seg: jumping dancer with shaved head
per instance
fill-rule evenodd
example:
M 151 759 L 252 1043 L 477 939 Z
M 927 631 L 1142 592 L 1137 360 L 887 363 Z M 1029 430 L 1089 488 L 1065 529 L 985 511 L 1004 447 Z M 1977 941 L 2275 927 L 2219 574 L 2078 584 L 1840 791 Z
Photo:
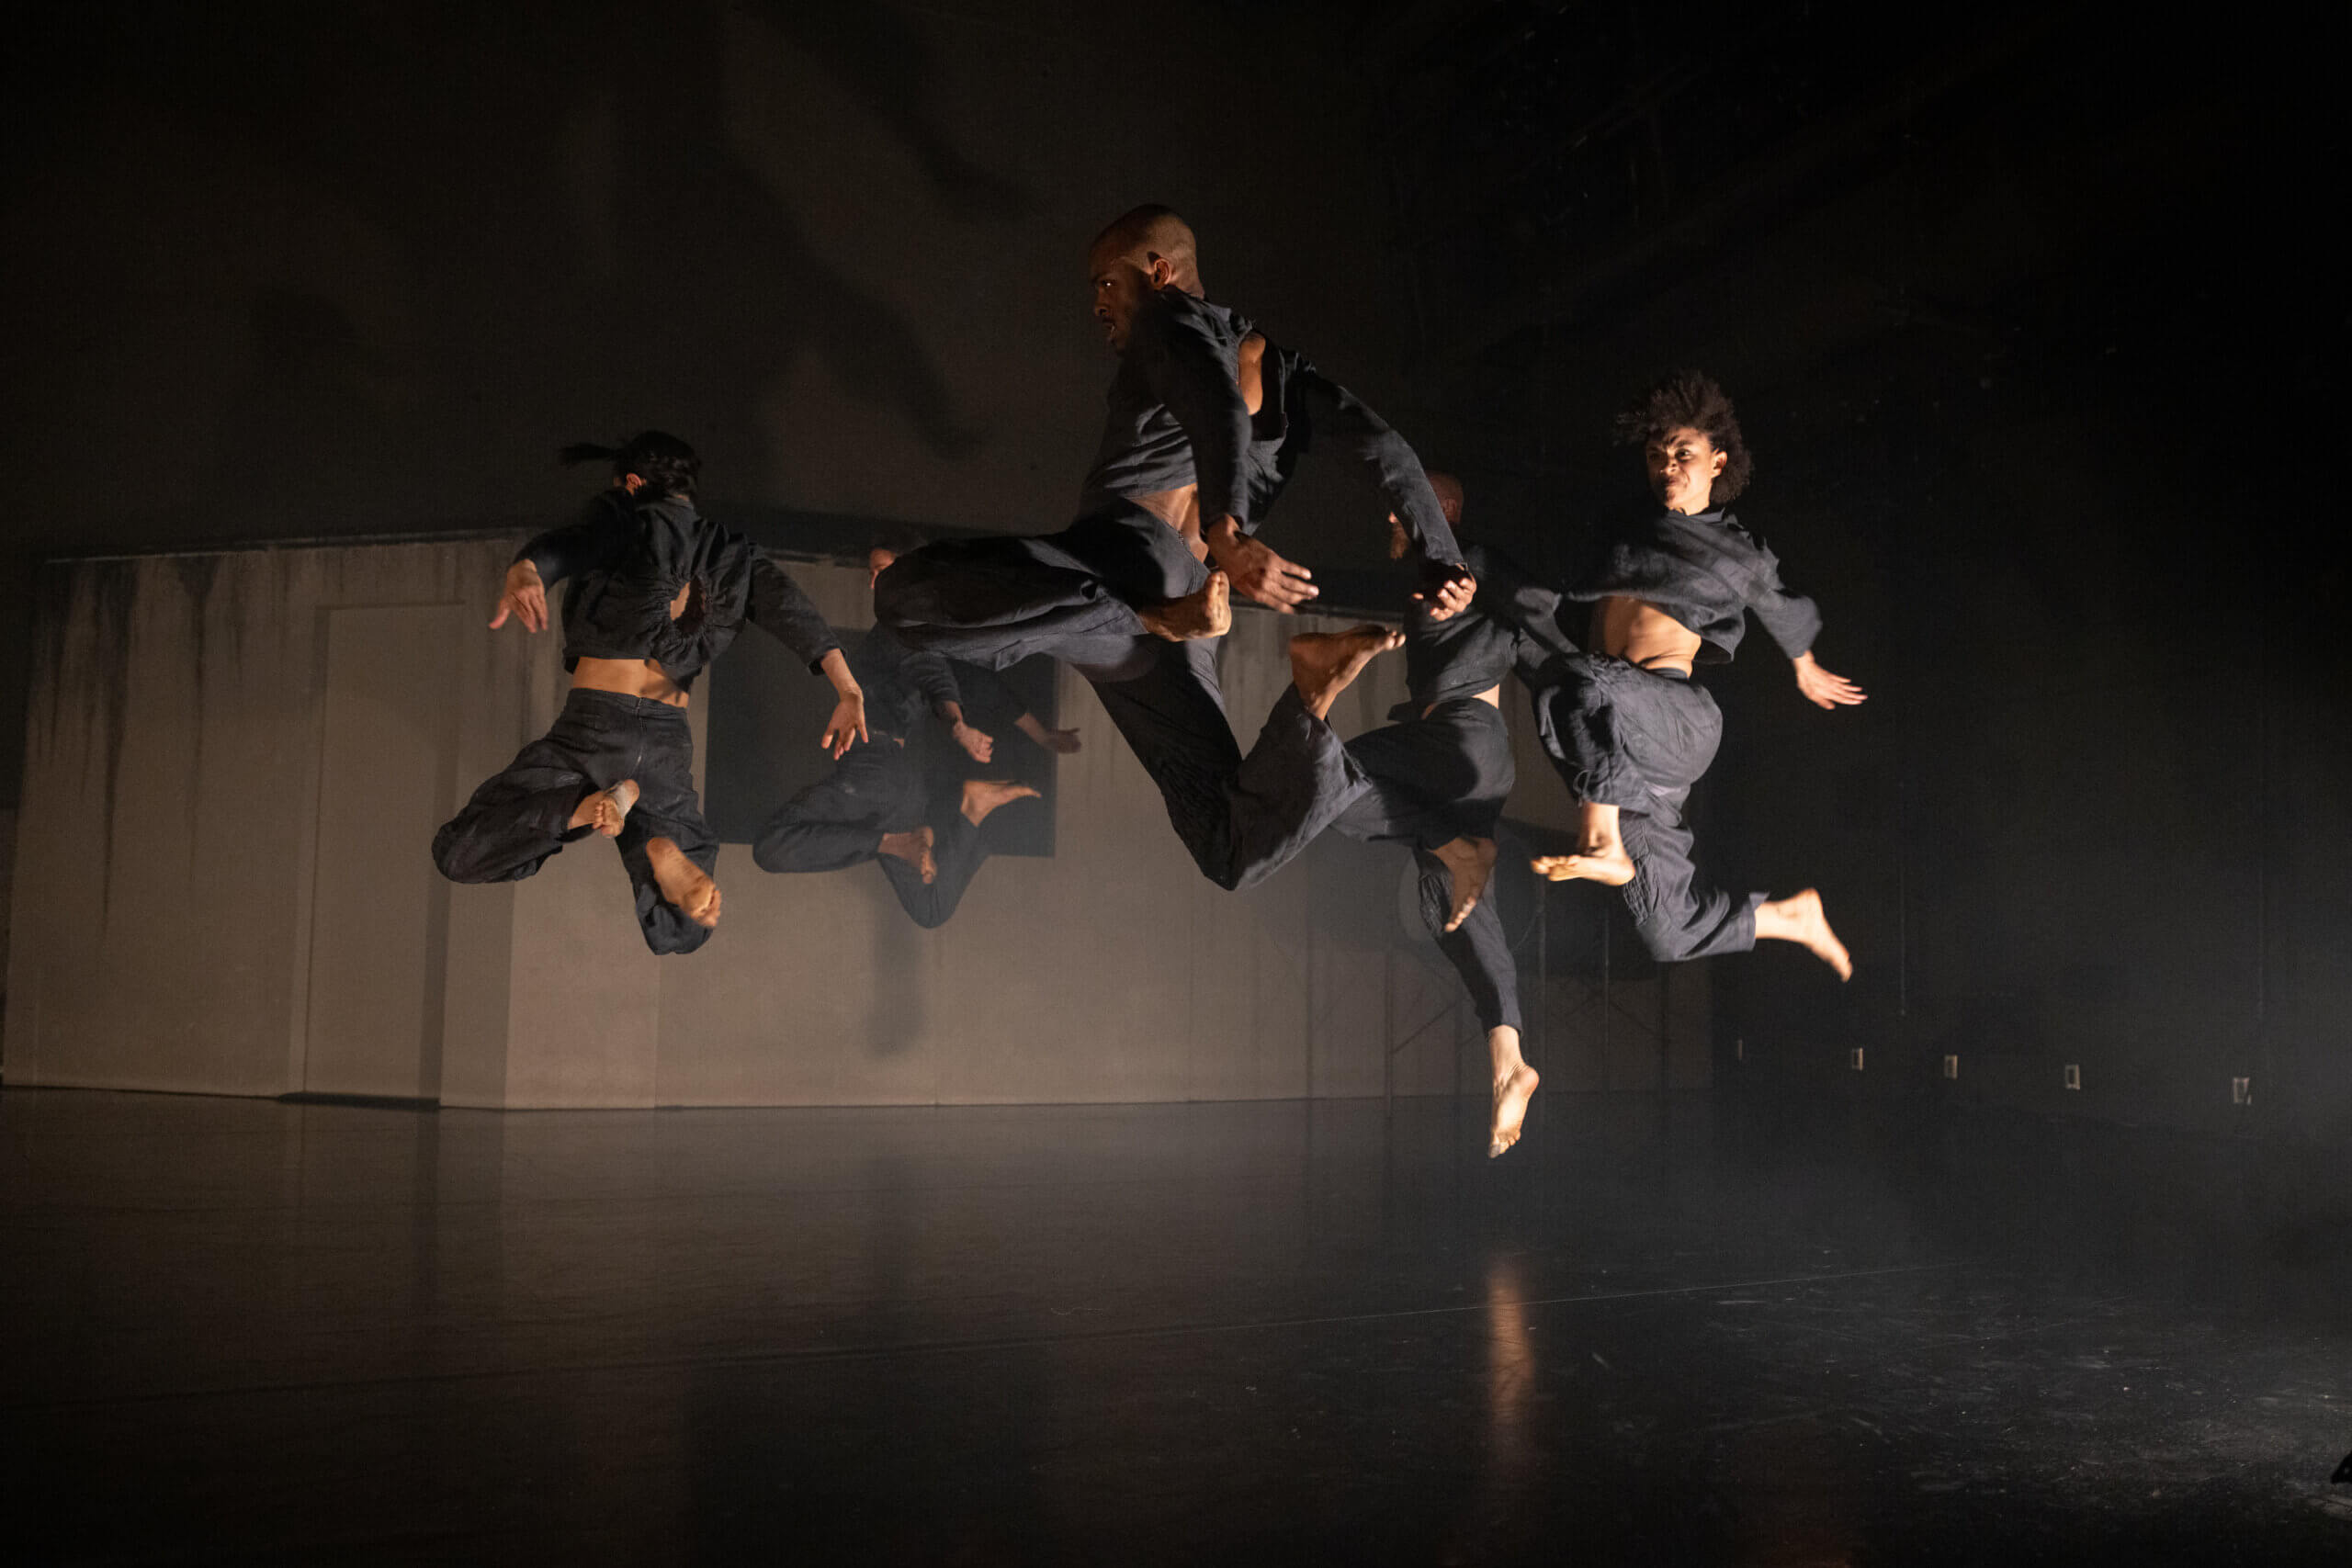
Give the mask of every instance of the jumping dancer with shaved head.
M 1814 602 L 1781 586 L 1777 558 L 1726 509 L 1747 484 L 1752 463 L 1731 401 L 1710 377 L 1684 371 L 1655 385 L 1618 423 L 1622 438 L 1641 446 L 1661 512 L 1605 539 L 1600 555 L 1570 581 L 1566 597 L 1592 603 L 1588 651 L 1561 662 L 1559 683 L 1537 701 L 1546 749 L 1580 804 L 1577 851 L 1536 860 L 1535 870 L 1553 880 L 1588 879 L 1620 887 L 1645 947 L 1661 962 L 1750 950 L 1760 938 L 1802 944 L 1847 980 L 1853 968 L 1813 888 L 1776 900 L 1761 891 L 1737 896 L 1699 883 L 1684 805 L 1720 745 L 1722 716 L 1713 698 L 1692 679 L 1695 665 L 1730 661 L 1751 612 L 1792 660 L 1801 694 L 1828 711 L 1865 700 L 1858 685 L 1820 667 L 1811 651 L 1823 622 Z
M 1360 839 L 1408 844 L 1419 871 L 1420 908 L 1431 937 L 1464 983 L 1489 1044 L 1493 1100 L 1488 1154 L 1498 1157 L 1518 1141 L 1538 1076 L 1521 1053 L 1521 1019 L 1516 965 L 1487 883 L 1497 858 L 1496 826 L 1516 780 L 1511 743 L 1500 707 L 1501 681 L 1515 671 L 1531 691 L 1547 689 L 1558 681 L 1554 667 L 1577 650 L 1557 626 L 1560 597 L 1501 551 L 1472 543 L 1462 553 L 1478 585 L 1474 604 L 1459 615 L 1435 619 L 1423 594 L 1413 596 L 1405 630 L 1408 698 L 1389 714 L 1393 723 L 1350 741 L 1348 750 L 1367 773 L 1371 786 L 1333 822 L 1333 830 Z M 1432 472 L 1428 478 L 1452 527 L 1461 528 L 1464 491 L 1453 476 Z M 1401 521 L 1391 514 L 1391 558 L 1401 558 L 1411 546 Z
M 1287 862 L 1364 788 L 1365 779 L 1326 721 L 1331 703 L 1375 654 L 1401 644 L 1397 634 L 1377 626 L 1291 638 L 1292 682 L 1245 758 L 1224 711 L 1213 641 L 1229 627 L 1231 592 L 1288 614 L 1316 597 L 1311 572 L 1259 542 L 1254 534 L 1311 440 L 1349 450 L 1374 472 L 1420 559 L 1434 615 L 1458 614 L 1476 589 L 1412 449 L 1369 410 L 1296 354 L 1277 347 L 1239 313 L 1204 299 L 1193 232 L 1172 210 L 1146 206 L 1121 216 L 1098 235 L 1088 255 L 1093 312 L 1120 364 L 1110 389 L 1105 432 L 1081 493 L 1079 520 L 1058 535 L 940 542 L 905 555 L 876 581 L 876 615 L 914 645 L 995 670 L 1039 651 L 1059 658 L 1083 673 L 1162 794 L 1173 826 L 1204 875 L 1227 889 L 1251 886 Z

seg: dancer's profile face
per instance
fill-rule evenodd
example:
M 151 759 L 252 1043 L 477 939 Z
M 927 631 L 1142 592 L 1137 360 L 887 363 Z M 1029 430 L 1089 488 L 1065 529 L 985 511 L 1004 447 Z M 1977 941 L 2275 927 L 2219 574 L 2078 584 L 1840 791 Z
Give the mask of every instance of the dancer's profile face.
M 1691 515 L 1708 509 L 1713 482 L 1725 467 L 1727 454 L 1715 448 L 1704 431 L 1685 425 L 1645 446 L 1645 460 L 1653 491 L 1668 511 Z
M 1168 283 L 1171 271 L 1168 260 L 1136 252 L 1115 254 L 1098 251 L 1089 261 L 1093 313 L 1114 352 L 1125 351 L 1134 316 L 1143 299 Z
M 880 574 L 893 564 L 897 558 L 896 552 L 888 548 L 876 547 L 869 551 L 867 560 L 869 570 L 869 589 L 874 586 Z

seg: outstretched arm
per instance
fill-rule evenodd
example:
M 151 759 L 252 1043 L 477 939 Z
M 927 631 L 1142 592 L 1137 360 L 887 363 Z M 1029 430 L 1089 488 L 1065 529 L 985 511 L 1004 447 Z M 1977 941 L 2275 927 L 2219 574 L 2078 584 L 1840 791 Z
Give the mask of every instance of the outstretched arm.
M 629 535 L 629 520 L 623 509 L 600 495 L 574 523 L 544 531 L 525 544 L 507 570 L 490 628 L 500 629 L 512 615 L 529 632 L 543 632 L 548 623 L 546 590 L 564 578 L 607 567 L 623 551 Z
M 820 749 L 827 749 L 837 761 L 855 743 L 870 740 L 865 716 L 863 692 L 850 670 L 843 652 L 836 646 L 825 651 L 817 667 L 836 691 L 837 704 L 820 737 Z
M 1807 700 L 1825 709 L 1860 704 L 1866 696 L 1859 685 L 1819 666 L 1811 650 L 1824 625 L 1818 608 L 1810 597 L 1788 592 L 1779 577 L 1777 558 L 1764 548 L 1765 570 L 1747 601 L 1760 624 L 1792 661 L 1798 688 Z
M 1824 709 L 1858 705 L 1866 700 L 1864 693 L 1855 682 L 1822 669 L 1809 650 L 1792 660 L 1798 688 L 1807 699 Z
M 861 689 L 830 626 L 796 581 L 764 553 L 752 549 L 743 617 L 782 642 L 802 663 L 823 676 L 832 685 L 838 701 L 819 744 L 839 759 L 854 742 L 870 739 Z

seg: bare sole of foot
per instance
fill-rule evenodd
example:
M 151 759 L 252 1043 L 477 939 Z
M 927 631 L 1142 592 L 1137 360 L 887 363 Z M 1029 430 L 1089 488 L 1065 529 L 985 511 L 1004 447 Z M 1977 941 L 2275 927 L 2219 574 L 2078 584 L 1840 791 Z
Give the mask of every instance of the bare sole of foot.
M 962 786 L 961 812 L 977 828 L 996 809 L 1017 799 L 1038 797 L 1039 792 L 1032 786 L 1001 780 L 967 780 Z
M 718 923 L 722 896 L 715 881 L 688 857 L 668 838 L 655 838 L 646 847 L 662 896 L 695 923 L 710 930 Z
M 1781 902 L 1797 923 L 1791 938 L 1829 964 L 1842 981 L 1849 981 L 1854 971 L 1849 951 L 1830 928 L 1818 890 L 1807 888 Z
M 1551 881 L 1590 880 L 1608 886 L 1621 886 L 1633 880 L 1635 869 L 1620 843 L 1602 852 L 1536 857 L 1531 863 L 1536 873 Z
M 582 798 L 572 815 L 570 824 L 574 829 L 585 827 L 606 838 L 616 838 L 640 793 L 633 780 L 624 780 Z
M 925 826 L 907 832 L 885 834 L 878 847 L 878 853 L 903 861 L 917 867 L 922 883 L 928 886 L 935 880 L 937 867 L 933 853 L 935 835 L 932 828 Z
M 1489 1158 L 1498 1157 L 1520 1141 L 1525 1113 L 1540 1078 L 1533 1068 L 1522 1062 L 1504 1079 L 1495 1085 L 1493 1116 L 1490 1127 Z
M 1340 633 L 1303 633 L 1289 638 L 1289 652 L 1295 684 L 1316 716 L 1326 717 L 1330 705 L 1362 671 L 1374 657 L 1403 646 L 1403 635 L 1392 628 L 1368 623 Z
M 1464 837 L 1437 847 L 1432 852 L 1451 873 L 1452 900 L 1446 931 L 1458 930 L 1478 903 L 1499 855 L 1495 840 Z
M 1224 636 L 1230 629 L 1231 618 L 1229 578 L 1222 571 L 1213 571 L 1203 588 L 1192 595 L 1137 612 L 1146 628 L 1154 635 L 1172 642 Z

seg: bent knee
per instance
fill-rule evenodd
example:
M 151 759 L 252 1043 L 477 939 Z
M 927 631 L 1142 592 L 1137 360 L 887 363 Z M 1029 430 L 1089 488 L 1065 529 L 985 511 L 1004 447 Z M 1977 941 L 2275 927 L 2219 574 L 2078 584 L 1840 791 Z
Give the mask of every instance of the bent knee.
M 1636 919 L 1636 931 L 1645 949 L 1653 960 L 1659 963 L 1678 963 L 1690 958 L 1698 944 L 1698 937 L 1681 927 L 1663 922 L 1644 921 Z

